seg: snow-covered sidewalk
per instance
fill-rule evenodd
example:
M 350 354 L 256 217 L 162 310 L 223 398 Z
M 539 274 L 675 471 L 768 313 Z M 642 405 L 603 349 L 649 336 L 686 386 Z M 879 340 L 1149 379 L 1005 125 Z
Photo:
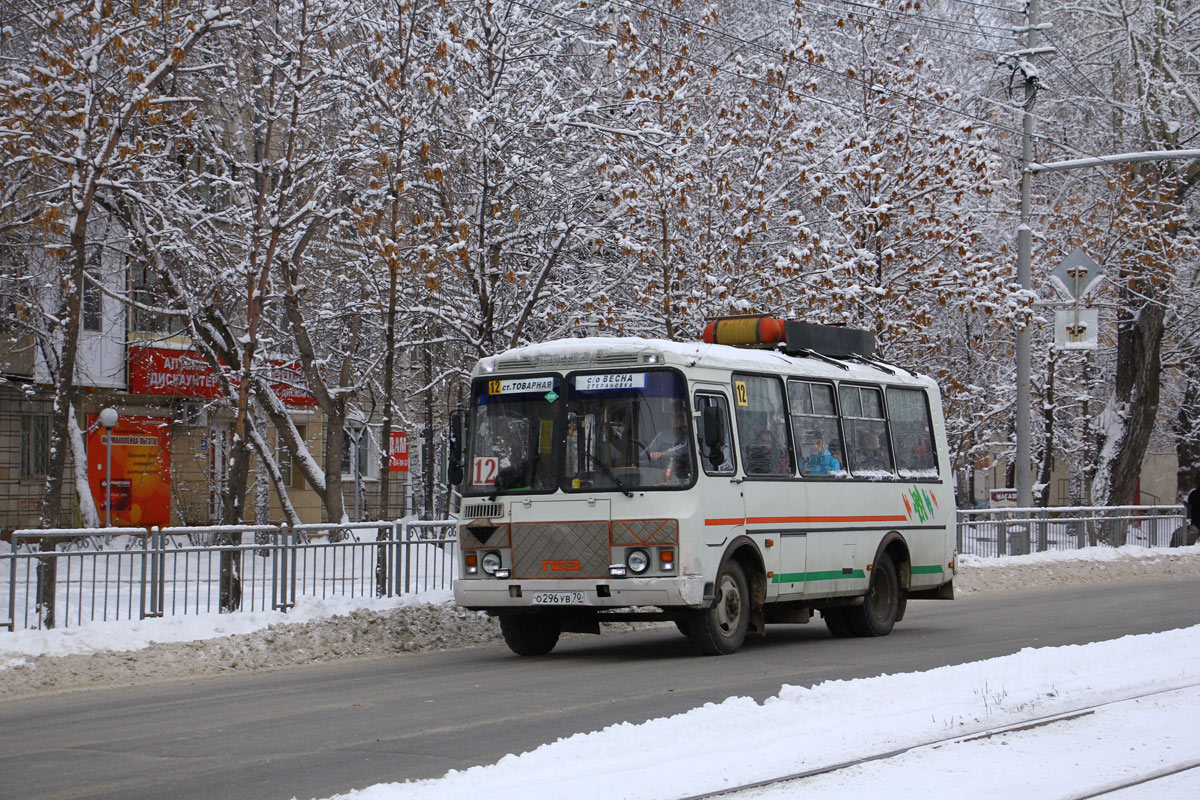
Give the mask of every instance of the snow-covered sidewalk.
M 922 672 L 823 683 L 811 688 L 788 686 L 762 704 L 738 697 L 639 725 L 618 724 L 597 732 L 572 736 L 490 765 L 452 772 L 439 779 L 376 786 L 336 797 L 358 800 L 436 800 L 475 796 L 483 786 L 489 800 L 553 797 L 562 800 L 645 800 L 676 798 L 813 770 L 864 757 L 919 746 L 904 755 L 789 783 L 738 793 L 737 798 L 860 799 L 866 786 L 885 787 L 888 796 L 904 798 L 949 794 L 972 798 L 1066 798 L 1121 784 L 1133 777 L 1200 764 L 1200 720 L 1193 711 L 1200 698 L 1200 626 L 1079 646 L 1027 649 L 1013 655 Z M 1200 797 L 1200 768 L 1174 775 L 1170 783 L 1143 787 L 1153 798 Z M 971 736 L 985 730 L 1083 709 L 1099 703 L 1113 703 L 1068 719 L 988 736 Z

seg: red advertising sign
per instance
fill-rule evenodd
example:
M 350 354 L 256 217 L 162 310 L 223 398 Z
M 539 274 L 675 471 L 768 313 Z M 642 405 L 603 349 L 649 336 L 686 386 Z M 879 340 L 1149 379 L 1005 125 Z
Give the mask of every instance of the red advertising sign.
M 151 347 L 131 347 L 129 365 L 129 392 L 136 394 L 214 398 L 222 396 L 218 380 L 205 359 L 195 352 Z M 271 361 L 267 364 L 272 387 L 278 397 L 287 405 L 316 405 L 316 401 L 310 394 L 302 371 L 296 362 Z
M 389 471 L 400 472 L 409 472 L 409 456 L 407 432 L 393 431 L 390 438 L 389 457 Z
M 215 398 L 221 395 L 218 381 L 206 361 L 194 352 L 168 349 L 130 347 L 129 392 L 137 394 Z
M 114 526 L 165 526 L 170 524 L 170 504 L 171 420 L 166 418 L 123 416 L 110 432 L 98 423 L 98 414 L 88 417 L 87 452 L 89 486 L 96 506 L 103 521 L 109 497 L 112 503 L 111 521 Z M 111 476 L 106 472 L 111 444 Z
M 276 395 L 287 405 L 316 405 L 316 401 L 308 390 L 307 383 L 299 362 L 284 362 L 272 361 L 267 364 L 269 372 L 268 378 Z

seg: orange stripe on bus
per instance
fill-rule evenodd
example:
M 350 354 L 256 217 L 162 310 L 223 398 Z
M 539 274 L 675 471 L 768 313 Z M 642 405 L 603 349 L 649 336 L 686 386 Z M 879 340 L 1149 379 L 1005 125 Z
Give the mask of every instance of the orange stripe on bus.
M 745 524 L 787 524 L 812 523 L 892 522 L 904 522 L 909 519 L 903 515 L 859 515 L 855 516 L 802 516 L 735 518 L 705 519 L 705 526 L 733 526 Z
M 907 521 L 907 517 L 903 515 L 859 515 L 855 516 L 806 516 L 784 517 L 755 517 L 746 519 L 746 524 L 779 524 L 802 523 L 839 523 L 862 522 L 902 522 Z

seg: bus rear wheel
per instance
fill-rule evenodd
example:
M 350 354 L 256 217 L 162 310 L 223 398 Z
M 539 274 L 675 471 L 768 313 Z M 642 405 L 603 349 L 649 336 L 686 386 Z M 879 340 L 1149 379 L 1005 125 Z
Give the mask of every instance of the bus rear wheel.
M 889 635 L 900 613 L 901 593 L 896 568 L 891 558 L 884 554 L 873 567 L 869 587 L 861 606 L 850 606 L 846 608 L 846 619 L 854 634 L 861 637 L 875 637 Z
M 561 634 L 562 626 L 560 621 L 543 614 L 530 614 L 528 615 L 503 615 L 499 618 L 502 635 L 506 643 L 514 653 L 524 656 L 546 655 L 554 648 Z
M 847 607 L 834 607 L 830 608 L 822 609 L 821 614 L 827 628 L 833 637 L 838 638 L 847 638 L 855 635 L 847 617 Z
M 723 655 L 735 653 L 742 646 L 749 627 L 751 601 L 748 583 L 743 568 L 738 562 L 730 560 L 723 568 L 717 582 L 716 600 L 713 606 L 697 613 L 686 626 L 687 634 L 705 655 Z

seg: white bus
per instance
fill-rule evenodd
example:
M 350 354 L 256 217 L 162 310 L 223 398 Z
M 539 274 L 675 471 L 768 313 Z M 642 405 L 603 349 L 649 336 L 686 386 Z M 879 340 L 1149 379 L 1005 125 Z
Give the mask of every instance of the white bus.
M 452 480 L 461 477 L 460 561 L 454 596 L 459 605 L 498 616 L 506 643 L 521 656 L 548 653 L 564 631 L 599 633 L 601 621 L 671 620 L 707 654 L 738 651 L 748 633 L 763 634 L 767 623 L 803 623 L 817 610 L 833 636 L 885 636 L 904 615 L 907 599 L 952 599 L 955 564 L 954 501 L 939 392 L 933 380 L 873 359 L 874 338 L 867 332 L 764 318 L 730 318 L 708 324 L 703 342 L 687 343 L 636 338 L 582 338 L 526 346 L 483 359 L 475 366 L 463 447 L 452 456 Z

